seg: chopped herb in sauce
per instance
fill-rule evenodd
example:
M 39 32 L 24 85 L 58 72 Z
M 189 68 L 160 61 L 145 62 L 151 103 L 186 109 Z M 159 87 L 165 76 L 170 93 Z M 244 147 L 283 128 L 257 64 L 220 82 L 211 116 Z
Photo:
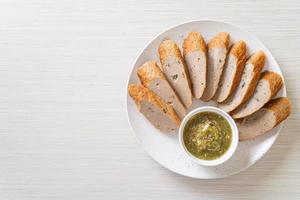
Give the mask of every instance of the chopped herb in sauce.
M 227 120 L 219 114 L 211 112 L 202 112 L 197 114 L 190 119 L 185 126 L 183 135 L 184 143 L 188 151 L 196 157 L 206 160 L 211 160 L 216 159 L 223 155 L 228 149 L 231 143 L 232 137 L 232 131 L 230 126 Z

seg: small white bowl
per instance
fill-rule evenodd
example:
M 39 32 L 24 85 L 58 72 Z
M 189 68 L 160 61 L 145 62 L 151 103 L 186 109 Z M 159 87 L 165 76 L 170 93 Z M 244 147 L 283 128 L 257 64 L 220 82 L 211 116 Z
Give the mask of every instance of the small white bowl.
M 216 107 L 208 106 L 204 106 L 195 109 L 188 113 L 182 121 L 179 130 L 179 141 L 180 145 L 185 153 L 195 162 L 201 165 L 206 166 L 215 166 L 223 163 L 229 159 L 234 153 L 237 148 L 238 144 L 239 137 L 238 134 L 238 130 L 235 122 L 230 115 L 225 112 L 222 110 Z M 232 138 L 231 143 L 228 150 L 221 156 L 219 158 L 212 160 L 204 160 L 196 157 L 189 152 L 184 144 L 183 135 L 184 128 L 189 119 L 193 116 L 202 112 L 211 112 L 216 113 L 224 117 L 228 122 L 231 128 L 232 132 Z

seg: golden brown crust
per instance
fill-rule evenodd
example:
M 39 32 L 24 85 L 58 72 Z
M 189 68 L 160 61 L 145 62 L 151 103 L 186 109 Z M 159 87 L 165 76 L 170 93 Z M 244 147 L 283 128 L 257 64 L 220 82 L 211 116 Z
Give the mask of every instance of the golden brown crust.
M 241 40 L 234 44 L 232 48 L 231 49 L 229 54 L 231 54 L 235 56 L 237 60 L 237 67 L 236 72 L 234 76 L 233 81 L 228 97 L 233 93 L 239 84 L 241 79 L 241 76 L 245 66 L 247 49 L 246 47 L 246 43 L 245 42 Z
M 246 47 L 246 43 L 242 40 L 241 40 L 237 42 L 231 47 L 231 48 L 229 53 L 235 56 L 239 60 L 246 60 L 246 51 L 247 51 Z
M 209 41 L 208 46 L 208 48 L 223 47 L 225 47 L 227 50 L 229 47 L 230 39 L 230 35 L 228 33 L 224 32 L 221 32 L 219 33 Z
M 258 66 L 259 68 L 259 66 L 263 67 L 265 63 L 266 57 L 265 53 L 263 51 L 259 51 L 255 53 L 249 58 L 248 62 L 252 63 L 254 66 Z
M 205 41 L 204 40 L 201 34 L 197 32 L 190 32 L 186 38 L 184 39 L 183 46 L 183 55 L 185 56 L 189 53 L 195 51 L 202 51 L 206 53 L 207 50 Z
M 141 86 L 142 85 L 133 84 L 129 84 L 128 89 L 129 94 L 135 102 L 140 110 L 140 102 L 144 99 L 148 99 L 145 87 Z
M 180 50 L 176 43 L 173 41 L 168 39 L 163 41 L 162 41 L 159 47 L 158 52 L 159 50 L 159 54 L 160 60 L 162 65 L 164 65 L 165 61 L 168 57 L 172 56 L 177 58 L 184 63 L 183 60 Z
M 291 104 L 290 100 L 286 97 L 279 97 L 281 98 L 274 99 L 268 102 L 264 107 L 265 108 L 270 110 L 273 111 L 276 118 L 276 124 L 275 126 L 282 122 L 284 120 L 290 115 L 291 111 Z
M 268 71 L 266 71 L 262 73 L 261 78 L 262 79 L 263 79 L 267 80 L 270 84 L 271 98 L 280 90 L 283 84 L 283 82 L 282 77 L 278 74 L 274 72 Z
M 247 63 L 250 62 L 253 66 L 253 70 L 252 75 L 253 73 L 253 77 L 249 85 L 248 91 L 247 91 L 245 96 L 244 96 L 243 100 L 240 105 L 241 105 L 250 98 L 253 94 L 256 88 L 261 72 L 262 68 L 264 67 L 265 61 L 265 55 L 263 51 L 258 51 L 260 52 L 255 53 L 251 56 L 247 62 Z
M 174 110 L 173 107 L 164 102 L 162 99 L 150 90 L 147 88 L 141 85 L 135 84 L 129 84 L 128 89 L 129 94 L 133 99 L 135 102 L 138 108 L 140 109 L 140 104 L 142 100 L 145 100 L 153 104 L 162 110 L 164 110 L 168 116 L 172 119 L 177 126 L 181 125 L 180 124 L 180 120 L 178 116 Z
M 160 68 L 154 60 L 152 60 L 146 62 L 138 68 L 137 73 L 138 76 L 144 86 L 148 87 L 151 81 L 157 78 L 164 79 L 165 79 L 164 75 Z

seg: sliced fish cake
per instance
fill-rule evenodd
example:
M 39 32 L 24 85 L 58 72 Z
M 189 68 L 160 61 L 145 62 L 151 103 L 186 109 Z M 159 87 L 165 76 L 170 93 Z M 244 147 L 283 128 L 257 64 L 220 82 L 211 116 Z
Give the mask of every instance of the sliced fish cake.
M 288 98 L 284 97 L 282 97 L 270 101 L 262 108 L 260 110 L 245 118 L 237 121 L 237 125 L 239 132 L 239 140 L 247 140 L 252 139 L 265 133 L 269 131 L 275 127 L 289 116 L 291 112 L 291 104 Z
M 224 65 L 225 63 L 230 41 L 230 37 L 229 33 L 221 32 L 209 41 L 208 46 L 208 59 L 207 74 L 207 78 L 206 87 L 203 94 L 201 98 L 203 101 L 207 101 L 211 100 L 214 96 L 217 90 L 219 83 L 223 70 Z
M 245 65 L 246 59 L 246 55 L 247 51 L 245 42 L 241 40 L 234 44 L 230 50 L 229 54 L 228 54 L 226 63 L 225 64 L 224 69 L 219 85 L 218 89 L 214 97 L 215 100 L 220 103 L 224 101 L 234 92 L 238 85 L 241 79 L 241 76 Z
M 236 110 L 234 110 L 232 114 L 233 118 L 243 118 L 255 112 L 265 105 L 268 101 L 272 99 L 282 87 L 283 83 L 282 77 L 278 74 L 274 72 L 268 71 L 264 71 L 266 72 L 263 72 L 255 90 L 254 94 L 246 103 L 241 106 Z
M 244 70 L 242 74 L 241 80 L 237 88 L 233 94 L 229 96 L 229 98 L 220 104 L 219 103 L 219 108 L 227 112 L 231 112 L 232 111 L 245 102 L 252 96 L 254 92 L 261 73 L 261 71 L 264 66 L 266 57 L 263 51 L 258 51 L 260 52 L 255 53 L 250 57 L 246 63 Z
M 179 48 L 175 42 L 171 40 L 165 40 L 160 44 L 159 49 L 159 55 L 162 66 L 162 69 L 168 81 L 186 108 L 190 107 L 192 103 L 192 95 L 190 87 L 190 83 L 187 69 Z
M 159 129 L 163 132 L 170 132 L 175 130 L 179 127 L 180 123 L 180 120 L 176 113 L 171 106 L 166 103 L 158 96 L 147 88 L 141 85 L 135 84 L 131 84 L 128 86 L 128 90 L 129 94 L 135 102 L 139 110 L 155 127 Z
M 166 79 L 163 73 L 155 61 L 151 61 L 145 62 L 143 65 L 138 68 L 137 72 L 138 76 L 141 81 L 142 84 L 153 92 L 160 97 L 168 104 L 172 106 L 177 114 L 180 118 L 181 119 L 186 115 L 186 111 L 185 108 Z
M 199 99 L 202 95 L 206 86 L 207 66 L 207 61 L 206 56 L 207 50 L 205 42 L 201 34 L 197 32 L 191 32 L 185 39 L 183 43 L 183 54 L 186 62 L 190 77 L 191 83 L 192 92 L 194 97 Z

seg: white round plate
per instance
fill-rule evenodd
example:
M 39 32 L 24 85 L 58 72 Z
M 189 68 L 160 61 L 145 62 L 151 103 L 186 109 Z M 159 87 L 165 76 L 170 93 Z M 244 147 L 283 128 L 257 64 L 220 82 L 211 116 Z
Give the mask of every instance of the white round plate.
M 220 165 L 213 167 L 209 167 L 201 166 L 195 163 L 186 156 L 180 147 L 178 139 L 178 129 L 175 133 L 167 134 L 163 133 L 156 129 L 138 110 L 134 102 L 127 92 L 127 109 L 129 121 L 136 136 L 141 145 L 145 150 L 153 159 L 166 168 L 176 173 L 193 178 L 208 179 L 212 179 L 226 177 L 238 173 L 252 165 L 264 155 L 270 148 L 276 139 L 283 125 L 281 124 L 269 132 L 253 140 L 243 142 L 239 142 L 238 148 L 233 156 L 226 162 Z M 262 49 L 267 55 L 267 59 L 264 70 L 272 70 L 282 75 L 280 68 L 272 55 L 262 42 L 257 39 L 254 35 L 242 29 L 231 24 L 215 21 L 194 21 L 179 25 L 169 29 L 155 37 L 145 48 L 138 57 L 134 65 L 129 77 L 128 83 L 140 83 L 136 74 L 137 68 L 146 61 L 153 59 L 159 63 L 158 48 L 160 42 L 167 38 L 173 39 L 181 49 L 183 40 L 190 31 L 199 31 L 207 42 L 211 38 L 219 32 L 228 32 L 231 36 L 232 43 L 242 39 L 247 43 L 248 51 L 248 55 Z M 199 100 L 193 99 L 193 104 L 188 111 L 203 105 L 211 105 L 216 106 L 215 102 L 210 102 L 206 103 Z M 285 85 L 280 91 L 277 96 L 286 96 L 286 89 Z

